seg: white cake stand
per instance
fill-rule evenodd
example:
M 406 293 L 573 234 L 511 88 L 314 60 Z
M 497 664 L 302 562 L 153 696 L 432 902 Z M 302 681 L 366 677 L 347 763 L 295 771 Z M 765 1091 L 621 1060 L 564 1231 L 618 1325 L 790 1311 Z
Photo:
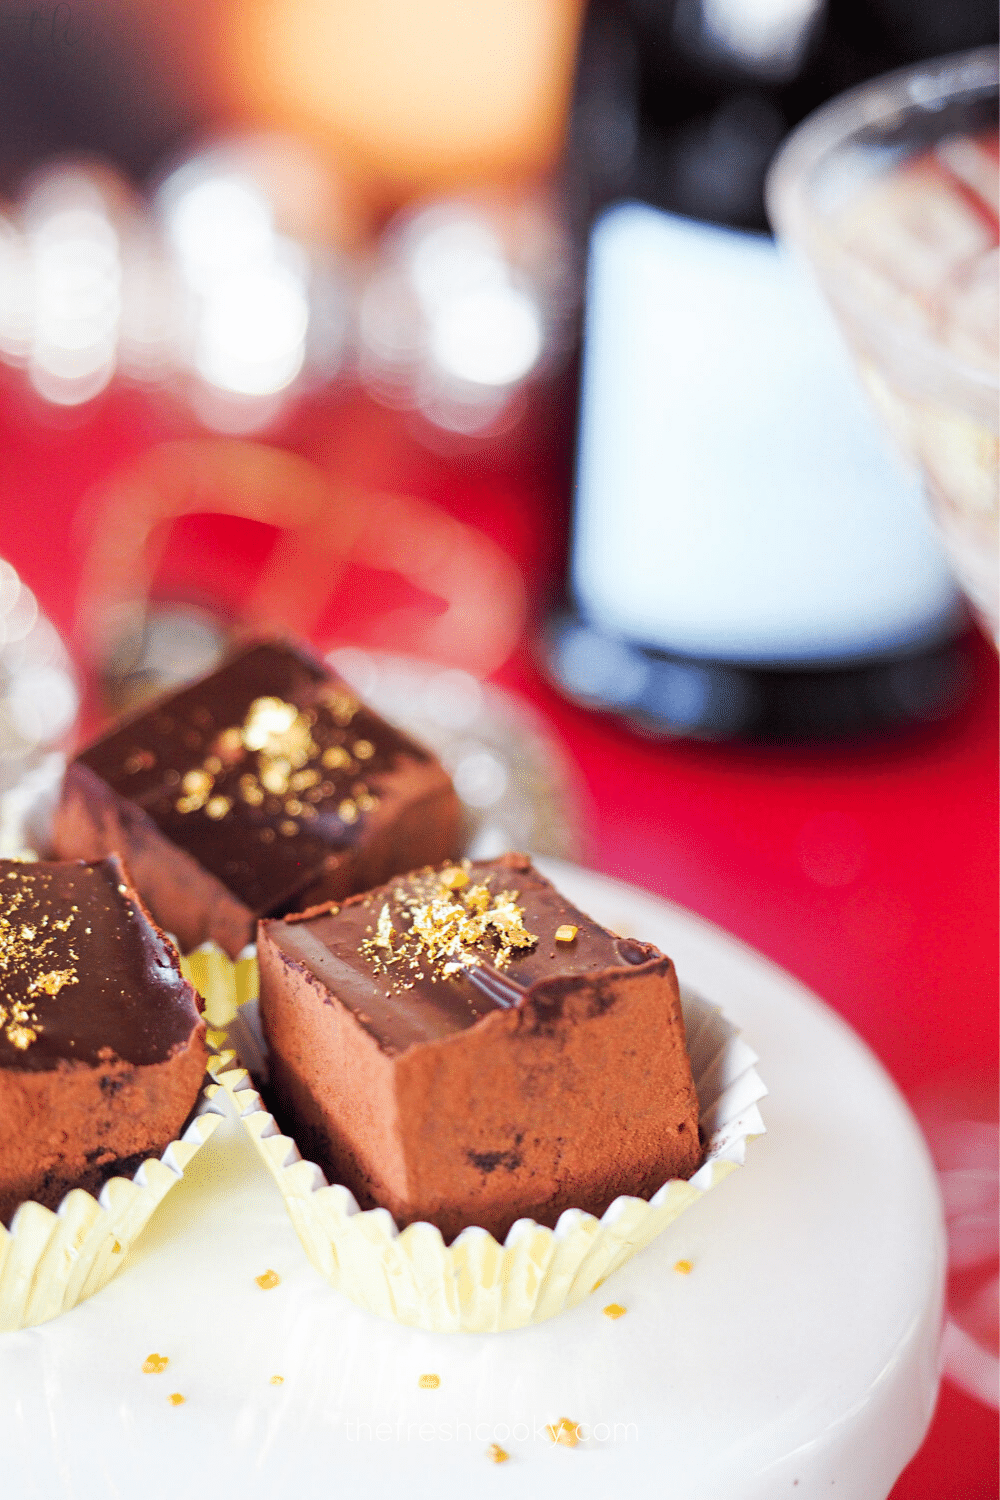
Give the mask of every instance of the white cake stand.
M 331 1291 L 306 1260 L 267 1172 L 235 1120 L 224 1124 L 165 1202 L 116 1282 L 65 1317 L 37 1329 L 0 1336 L 0 1408 L 4 1438 L 3 1491 L 25 1500 L 104 1500 L 108 1496 L 163 1500 L 208 1493 L 317 1500 L 363 1493 L 391 1497 L 650 1495 L 678 1500 L 882 1500 L 924 1436 L 936 1398 L 944 1263 L 943 1233 L 934 1176 L 915 1123 L 889 1079 L 854 1033 L 790 977 L 690 914 L 614 882 L 565 865 L 550 870 L 570 899 L 611 927 L 653 940 L 674 957 L 683 979 L 743 1026 L 771 1095 L 761 1106 L 769 1134 L 751 1146 L 747 1163 L 578 1308 L 536 1328 L 500 1335 L 433 1335 L 379 1321 Z M 563 1416 L 584 1424 L 586 1442 L 554 1447 L 543 1429 Z M 151 1351 L 170 1356 L 162 1375 L 140 1373 Z M 254 1279 L 271 1268 L 281 1284 L 264 1292 Z M 496 1441 L 511 1457 L 496 1467 L 485 1452 Z M 601 1312 L 611 1301 L 628 1308 L 615 1322 Z M 418 1387 L 426 1372 L 441 1377 L 437 1390 Z

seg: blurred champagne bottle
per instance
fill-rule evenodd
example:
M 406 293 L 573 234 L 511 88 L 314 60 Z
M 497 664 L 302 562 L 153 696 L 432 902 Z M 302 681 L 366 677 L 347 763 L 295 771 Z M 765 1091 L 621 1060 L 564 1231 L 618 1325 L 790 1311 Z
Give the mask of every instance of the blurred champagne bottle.
M 964 614 L 920 501 L 916 479 L 902 472 L 874 422 L 824 308 L 769 240 L 763 187 L 769 164 L 787 131 L 826 99 L 898 65 L 996 39 L 996 7 L 977 0 L 767 0 L 591 0 L 580 42 L 566 163 L 568 213 L 588 269 L 572 531 L 565 598 L 551 617 L 544 653 L 555 682 L 579 701 L 620 714 L 650 732 L 720 740 L 847 736 L 944 718 L 962 701 L 968 678 Z

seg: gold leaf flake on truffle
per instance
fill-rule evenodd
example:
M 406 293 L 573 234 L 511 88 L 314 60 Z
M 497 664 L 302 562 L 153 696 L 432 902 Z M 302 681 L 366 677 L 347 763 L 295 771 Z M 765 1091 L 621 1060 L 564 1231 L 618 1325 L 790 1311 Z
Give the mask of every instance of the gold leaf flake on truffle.
M 28 987 L 28 994 L 36 994 L 43 993 L 51 997 L 57 996 L 62 988 L 69 984 L 77 982 L 77 973 L 73 967 L 60 970 L 53 970 L 37 976 L 31 981 Z
M 401 924 L 409 917 L 409 926 L 401 925 L 396 939 L 390 946 L 381 940 L 383 917 L 379 917 L 379 933 L 359 944 L 359 952 L 381 973 L 400 966 L 422 980 L 427 970 L 432 981 L 444 982 L 491 959 L 495 969 L 508 967 L 514 951 L 533 947 L 538 938 L 525 929 L 522 909 L 516 904 L 517 892 L 503 891 L 494 899 L 486 883 L 455 892 L 443 882 L 456 867 L 447 867 L 442 875 L 422 871 L 394 891 Z M 389 922 L 388 903 L 383 908 L 385 923 Z M 393 988 L 403 988 L 401 978 Z
M 382 905 L 376 928 L 376 934 L 373 941 L 376 946 L 391 950 L 395 934 L 388 902 Z
M 0 973 L 9 983 L 17 976 L 28 980 L 24 997 L 5 995 L 5 1005 L 0 1006 L 0 1022 L 8 1043 L 18 1051 L 26 1051 L 44 1030 L 30 997 L 44 995 L 54 998 L 66 985 L 77 982 L 77 972 L 74 966 L 51 967 L 53 945 L 57 942 L 57 934 L 68 930 L 74 919 L 73 911 L 63 919 L 50 922 L 47 913 L 34 921 L 18 921 L 15 916 L 26 900 L 26 891 L 24 887 L 10 893 L 0 917 Z M 71 947 L 68 954 L 76 962 L 77 956 Z
M 327 769 L 344 769 L 353 765 L 352 759 L 348 751 L 341 745 L 332 745 L 323 751 L 321 758 L 321 764 Z

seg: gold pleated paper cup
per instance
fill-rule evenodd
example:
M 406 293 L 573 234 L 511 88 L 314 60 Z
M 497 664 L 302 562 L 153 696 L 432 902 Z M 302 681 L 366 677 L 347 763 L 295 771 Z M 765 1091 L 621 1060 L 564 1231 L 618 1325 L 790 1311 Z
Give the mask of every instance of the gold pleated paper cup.
M 689 1180 L 670 1180 L 649 1200 L 619 1196 L 600 1219 L 579 1208 L 565 1210 L 553 1230 L 526 1218 L 515 1222 L 502 1245 L 484 1228 L 468 1227 L 447 1247 L 437 1227 L 417 1222 L 400 1231 L 387 1209 L 361 1210 L 348 1187 L 329 1184 L 318 1165 L 303 1159 L 294 1141 L 282 1133 L 254 1087 L 252 1075 L 265 1076 L 266 1056 L 255 1001 L 243 1005 L 230 1026 L 228 1042 L 245 1066 L 220 1069 L 218 1075 L 280 1189 L 289 1215 L 311 1262 L 331 1285 L 366 1310 L 401 1323 L 437 1332 L 488 1332 L 514 1329 L 541 1322 L 578 1303 L 744 1161 L 748 1142 L 765 1131 L 757 1105 L 767 1091 L 756 1071 L 756 1056 L 718 1009 L 689 993 L 682 993 L 688 1047 L 707 1145 L 705 1162 Z
M 69 1191 L 55 1211 L 30 1199 L 19 1206 L 8 1229 L 0 1225 L 0 1332 L 38 1325 L 64 1313 L 103 1288 L 120 1270 L 130 1249 L 167 1193 L 180 1181 L 188 1164 L 213 1133 L 227 1112 L 225 1091 L 213 1080 L 202 1090 L 193 1116 L 181 1135 L 167 1146 L 161 1157 L 144 1160 L 132 1178 L 111 1177 L 96 1198 L 82 1188 Z M 209 1079 L 236 1061 L 220 1025 L 256 987 L 256 961 L 250 957 L 232 963 L 220 949 L 208 945 L 181 959 L 181 970 L 203 998 L 205 1015 L 211 1027 L 206 1037 L 212 1052 L 208 1066 Z

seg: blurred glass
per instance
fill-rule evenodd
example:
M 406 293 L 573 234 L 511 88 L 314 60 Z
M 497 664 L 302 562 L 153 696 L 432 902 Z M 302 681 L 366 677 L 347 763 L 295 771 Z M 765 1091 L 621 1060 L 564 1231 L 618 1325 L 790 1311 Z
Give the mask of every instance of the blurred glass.
M 377 711 L 433 750 L 450 773 L 464 811 L 463 847 L 471 858 L 493 858 L 507 851 L 525 849 L 569 859 L 583 858 L 584 790 L 574 764 L 527 702 L 469 673 L 398 655 L 344 647 L 331 652 L 327 660 Z
M 34 595 L 10 564 L 0 558 L 0 794 L 6 794 L 31 769 L 39 765 L 50 751 L 61 743 L 75 721 L 79 704 L 79 694 L 69 656 L 55 627 L 40 611 Z
M 199 150 L 166 174 L 150 200 L 143 200 L 111 167 L 88 161 L 57 161 L 34 175 L 0 223 L 0 360 L 23 368 L 42 401 L 63 407 L 86 406 L 117 376 L 185 401 L 208 429 L 245 434 L 266 429 L 304 390 L 335 379 L 344 366 L 350 311 L 347 269 L 328 239 L 329 219 L 335 212 L 336 189 L 327 166 L 298 141 L 268 136 L 226 140 Z
M 362 295 L 359 311 L 359 366 L 368 391 L 385 404 L 419 412 L 432 426 L 466 436 L 492 429 L 516 412 L 516 400 L 527 384 L 551 374 L 565 356 L 573 340 L 571 316 L 577 299 L 567 238 L 553 209 L 542 199 L 483 196 L 426 203 L 393 221 L 383 236 Z
M 816 112 L 793 134 L 771 169 L 768 192 L 770 214 L 779 232 L 806 255 L 850 345 L 868 392 L 902 448 L 918 462 L 954 572 L 995 641 L 1000 631 L 998 592 L 998 356 L 1000 321 L 998 293 L 997 51 L 985 49 L 907 69 L 853 91 Z

